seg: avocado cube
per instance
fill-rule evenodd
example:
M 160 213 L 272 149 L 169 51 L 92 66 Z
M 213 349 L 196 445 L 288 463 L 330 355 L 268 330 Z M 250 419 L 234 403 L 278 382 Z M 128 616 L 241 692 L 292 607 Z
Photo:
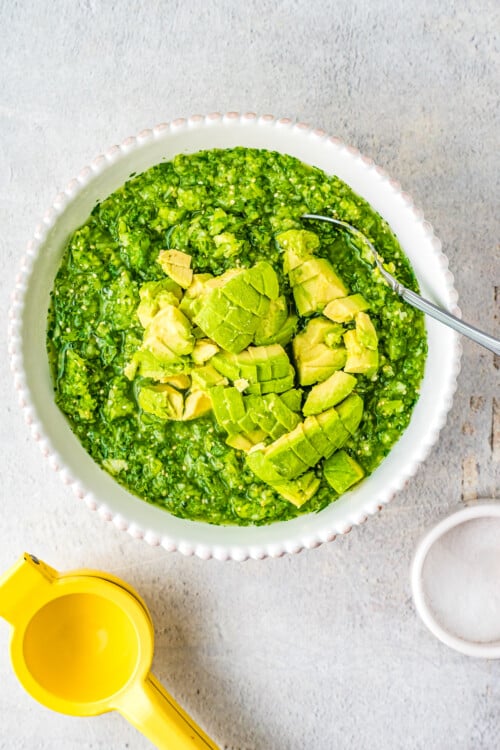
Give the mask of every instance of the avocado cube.
M 193 368 L 191 372 L 192 385 L 198 389 L 202 390 L 206 390 L 217 385 L 228 385 L 228 380 L 211 364 Z
M 230 303 L 223 297 L 221 297 L 222 304 L 218 305 L 219 294 L 214 292 L 209 293 L 196 298 L 200 308 L 194 310 L 194 314 L 192 318 L 193 322 L 203 330 L 206 336 L 213 338 L 211 334 L 219 325 L 224 324 L 226 319 L 227 307 Z M 221 305 L 225 303 L 224 309 Z
M 140 408 L 144 411 L 165 420 L 180 420 L 182 417 L 184 398 L 181 393 L 171 386 L 165 384 L 161 385 L 144 385 L 138 389 L 137 400 Z
M 291 365 L 287 355 L 284 352 L 282 357 L 277 357 L 270 361 L 271 369 L 271 379 L 278 379 L 288 377 L 290 374 L 290 369 Z
M 193 351 L 195 342 L 190 321 L 175 305 L 165 305 L 153 318 L 145 330 L 143 340 L 143 347 L 157 356 L 164 356 L 169 357 L 171 352 L 176 356 L 188 355 Z
M 355 433 L 360 423 L 363 414 L 364 406 L 363 401 L 359 395 L 350 393 L 351 394 L 335 408 L 344 426 L 349 432 L 351 435 Z
M 333 408 L 316 415 L 318 423 L 334 449 L 335 450 L 341 447 L 349 437 L 350 434 L 348 428 L 343 423 L 335 409 Z
M 221 391 L 225 400 L 230 417 L 233 422 L 238 423 L 245 417 L 246 413 L 242 395 L 235 387 L 230 386 Z
M 211 340 L 206 338 L 201 338 L 196 341 L 191 355 L 194 363 L 199 365 L 203 364 L 212 357 L 219 351 L 219 347 Z
M 210 364 L 221 374 L 233 381 L 240 378 L 239 364 L 235 354 L 227 352 L 219 352 L 211 358 Z
M 262 345 L 275 343 L 275 338 L 278 337 L 287 320 L 288 314 L 288 308 L 286 299 L 282 294 L 274 300 L 269 301 L 267 312 L 255 311 L 259 319 L 254 336 L 254 343 L 258 345 Z
M 258 319 L 252 312 L 249 312 L 240 307 L 233 306 L 232 308 L 227 311 L 226 320 L 228 325 L 232 326 L 241 334 L 246 334 L 250 335 L 250 341 L 252 340 Z
M 247 433 L 240 433 L 229 435 L 226 440 L 226 444 L 233 448 L 247 452 L 256 445 L 264 441 L 267 436 L 264 431 L 257 429 Z
M 193 272 L 191 268 L 191 256 L 178 250 L 164 250 L 160 252 L 157 260 L 166 274 L 182 287 L 187 289 L 191 284 L 193 276 Z
M 248 414 L 257 425 L 268 434 L 272 434 L 273 431 L 276 425 L 276 421 L 270 410 L 269 410 L 263 397 L 258 395 L 244 396 L 245 407 Z
M 294 437 L 293 433 L 287 433 L 266 447 L 265 452 L 266 457 L 272 464 L 278 473 L 286 479 L 293 479 L 306 471 L 310 467 L 305 460 L 295 453 L 290 443 Z
M 313 314 L 317 308 L 313 295 L 302 285 L 292 288 L 295 304 L 298 311 L 301 316 L 305 316 Z
M 308 440 L 302 428 L 302 424 L 299 424 L 292 432 L 288 433 L 289 441 L 290 446 L 298 458 L 312 468 L 321 460 L 322 456 L 316 449 L 312 443 Z
M 336 323 L 332 323 L 332 329 L 327 332 L 326 333 L 323 340 L 323 343 L 330 348 L 336 348 L 342 344 L 343 340 L 343 336 L 345 329 L 341 324 Z
M 251 342 L 251 335 L 242 333 L 238 335 L 229 343 L 226 346 L 227 351 L 234 353 L 238 353 L 245 349 Z
M 184 404 L 184 409 L 182 417 L 183 422 L 203 416 L 212 410 L 212 403 L 209 395 L 205 392 L 200 390 L 201 391 L 192 391 L 186 396 Z
M 344 341 L 347 351 L 347 357 L 344 369 L 347 373 L 363 374 L 369 377 L 373 376 L 377 371 L 379 362 L 378 351 L 366 348 L 359 340 L 357 330 L 349 330 L 344 335 Z
M 282 402 L 286 404 L 290 410 L 294 412 L 298 412 L 301 410 L 302 396 L 302 389 L 291 389 L 284 392 L 279 395 Z
M 191 385 L 191 378 L 189 374 L 183 373 L 172 375 L 162 379 L 162 382 L 172 386 L 178 390 L 187 390 Z
M 345 451 L 341 450 L 333 454 L 324 464 L 324 476 L 332 488 L 340 495 L 362 479 L 364 475 L 364 469 L 351 457 Z
M 285 429 L 285 431 L 290 431 L 294 429 L 300 421 L 300 416 L 295 412 L 289 409 L 288 407 L 278 394 L 268 394 L 262 398 L 270 410 L 273 416 Z
M 279 295 L 279 284 L 277 275 L 273 267 L 267 261 L 260 261 L 245 272 L 246 280 L 261 294 L 266 296 L 271 300 L 276 300 Z
M 354 388 L 357 382 L 355 377 L 342 371 L 336 371 L 328 378 L 319 384 L 313 386 L 309 393 L 303 408 L 304 415 L 314 415 L 326 410 L 344 400 Z
M 296 365 L 299 376 L 299 381 L 301 385 L 311 385 L 314 383 L 324 381 L 337 370 L 341 369 L 345 364 L 347 356 L 346 348 L 340 347 L 336 349 L 331 349 L 322 344 L 318 344 L 308 350 L 294 348 L 296 360 Z
M 243 275 L 233 279 L 221 289 L 222 294 L 227 297 L 232 304 L 254 314 L 259 305 L 262 296 L 249 284 L 245 283 Z M 267 307 L 269 306 L 269 301 Z
M 299 313 L 304 316 L 320 311 L 333 299 L 346 296 L 348 292 L 347 288 L 326 259 L 318 258 L 313 258 L 306 261 L 297 269 L 293 271 L 295 279 L 301 278 L 301 281 L 291 281 L 295 302 Z
M 267 483 L 274 484 L 282 482 L 286 479 L 277 469 L 265 453 L 265 449 L 257 449 L 249 452 L 246 456 L 246 463 L 251 470 L 258 478 Z
M 210 389 L 209 394 L 211 399 L 214 415 L 219 425 L 225 429 L 230 433 L 241 432 L 239 425 L 233 421 L 232 417 L 229 410 L 229 405 L 226 399 L 225 392 L 226 388 L 222 386 L 216 386 Z
M 279 333 L 275 336 L 274 343 L 279 344 L 282 346 L 286 346 L 291 341 L 295 334 L 298 322 L 298 317 L 294 314 L 290 314 L 286 320 Z
M 297 229 L 292 229 L 281 233 L 276 236 L 276 241 L 280 249 L 284 251 L 284 270 L 286 274 L 292 269 L 301 264 L 303 260 L 314 254 L 320 245 L 319 237 L 314 233 L 307 230 Z
M 360 312 L 369 309 L 369 304 L 361 294 L 354 294 L 341 298 L 332 300 L 323 310 L 323 314 L 328 318 L 339 323 L 343 323 L 353 320 L 356 314 Z
M 295 378 L 295 372 L 292 366 L 290 364 L 288 373 L 286 376 L 269 380 L 258 384 L 260 387 L 260 393 L 264 394 L 271 393 L 280 393 L 288 390 L 293 387 Z M 251 390 L 253 386 L 248 389 L 249 393 L 254 391 Z
M 378 346 L 378 337 L 374 326 L 369 315 L 363 312 L 359 312 L 355 317 L 356 329 L 357 338 L 361 345 L 371 350 L 376 350 Z
M 333 453 L 336 448 L 330 441 L 317 420 L 314 416 L 306 418 L 303 423 L 303 429 L 309 441 L 323 457 L 327 457 Z
M 311 499 L 318 490 L 321 480 L 315 476 L 314 472 L 308 471 L 290 482 L 284 482 L 273 485 L 274 489 L 283 497 L 297 507 L 302 507 L 307 501 Z

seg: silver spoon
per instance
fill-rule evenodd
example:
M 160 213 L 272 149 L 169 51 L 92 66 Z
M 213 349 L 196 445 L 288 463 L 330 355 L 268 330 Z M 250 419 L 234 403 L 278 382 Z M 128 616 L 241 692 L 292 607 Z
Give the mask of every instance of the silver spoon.
M 466 323 L 402 285 L 383 267 L 382 262 L 374 246 L 360 230 L 346 222 L 333 218 L 315 214 L 305 214 L 300 218 L 305 219 L 325 221 L 343 227 L 362 239 L 372 252 L 375 263 L 388 285 L 404 300 L 409 304 L 476 342 L 500 356 L 500 340 Z

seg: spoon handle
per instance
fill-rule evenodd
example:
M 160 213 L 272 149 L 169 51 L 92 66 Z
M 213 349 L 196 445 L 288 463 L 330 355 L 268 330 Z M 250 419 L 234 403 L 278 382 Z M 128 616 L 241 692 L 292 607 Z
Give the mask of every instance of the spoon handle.
M 405 287 L 398 285 L 398 293 L 409 304 L 469 338 L 500 356 L 500 340 L 468 324 Z

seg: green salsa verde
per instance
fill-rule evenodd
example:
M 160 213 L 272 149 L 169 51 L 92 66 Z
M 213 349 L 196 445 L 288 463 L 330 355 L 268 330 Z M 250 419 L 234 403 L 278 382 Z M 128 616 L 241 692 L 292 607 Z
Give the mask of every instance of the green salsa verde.
M 266 524 L 321 510 L 339 497 L 322 475 L 321 466 L 314 467 L 320 486 L 311 499 L 298 508 L 261 480 L 248 468 L 244 452 L 226 444 L 227 435 L 210 412 L 190 421 L 165 420 L 143 410 L 138 403 L 137 382 L 124 372 L 142 343 L 144 331 L 137 314 L 142 286 L 166 278 L 157 260 L 161 250 L 175 249 L 192 256 L 194 273 L 218 276 L 232 268 L 250 268 L 260 261 L 270 262 L 278 275 L 281 292 L 293 309 L 294 300 L 287 275 L 283 270 L 283 251 L 275 237 L 291 229 L 309 229 L 318 235 L 321 244 L 315 255 L 328 259 L 353 294 L 363 295 L 369 303 L 369 313 L 378 334 L 378 371 L 357 377 L 356 392 L 364 401 L 362 421 L 343 449 L 370 475 L 407 427 L 418 394 L 427 352 L 423 315 L 401 301 L 373 270 L 350 234 L 328 224 L 300 219 L 305 212 L 335 217 L 356 226 L 372 241 L 388 267 L 404 285 L 417 291 L 417 283 L 408 261 L 385 221 L 341 180 L 284 154 L 240 147 L 179 156 L 130 179 L 124 186 L 96 205 L 88 221 L 71 236 L 54 283 L 48 321 L 48 352 L 53 376 L 56 402 L 80 441 L 93 459 L 135 495 L 180 517 L 216 524 Z M 298 316 L 297 335 L 307 325 L 306 318 Z M 304 399 L 310 389 L 303 388 Z

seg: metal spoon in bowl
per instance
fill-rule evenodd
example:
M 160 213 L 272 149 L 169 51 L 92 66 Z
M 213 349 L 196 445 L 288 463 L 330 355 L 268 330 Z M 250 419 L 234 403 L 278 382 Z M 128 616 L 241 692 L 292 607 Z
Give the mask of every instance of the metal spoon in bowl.
M 326 216 L 314 214 L 303 214 L 302 219 L 326 221 L 344 228 L 360 238 L 370 249 L 377 267 L 388 284 L 404 301 L 476 342 L 500 356 L 500 340 L 466 323 L 402 285 L 384 268 L 381 260 L 374 246 L 360 230 L 346 222 Z

